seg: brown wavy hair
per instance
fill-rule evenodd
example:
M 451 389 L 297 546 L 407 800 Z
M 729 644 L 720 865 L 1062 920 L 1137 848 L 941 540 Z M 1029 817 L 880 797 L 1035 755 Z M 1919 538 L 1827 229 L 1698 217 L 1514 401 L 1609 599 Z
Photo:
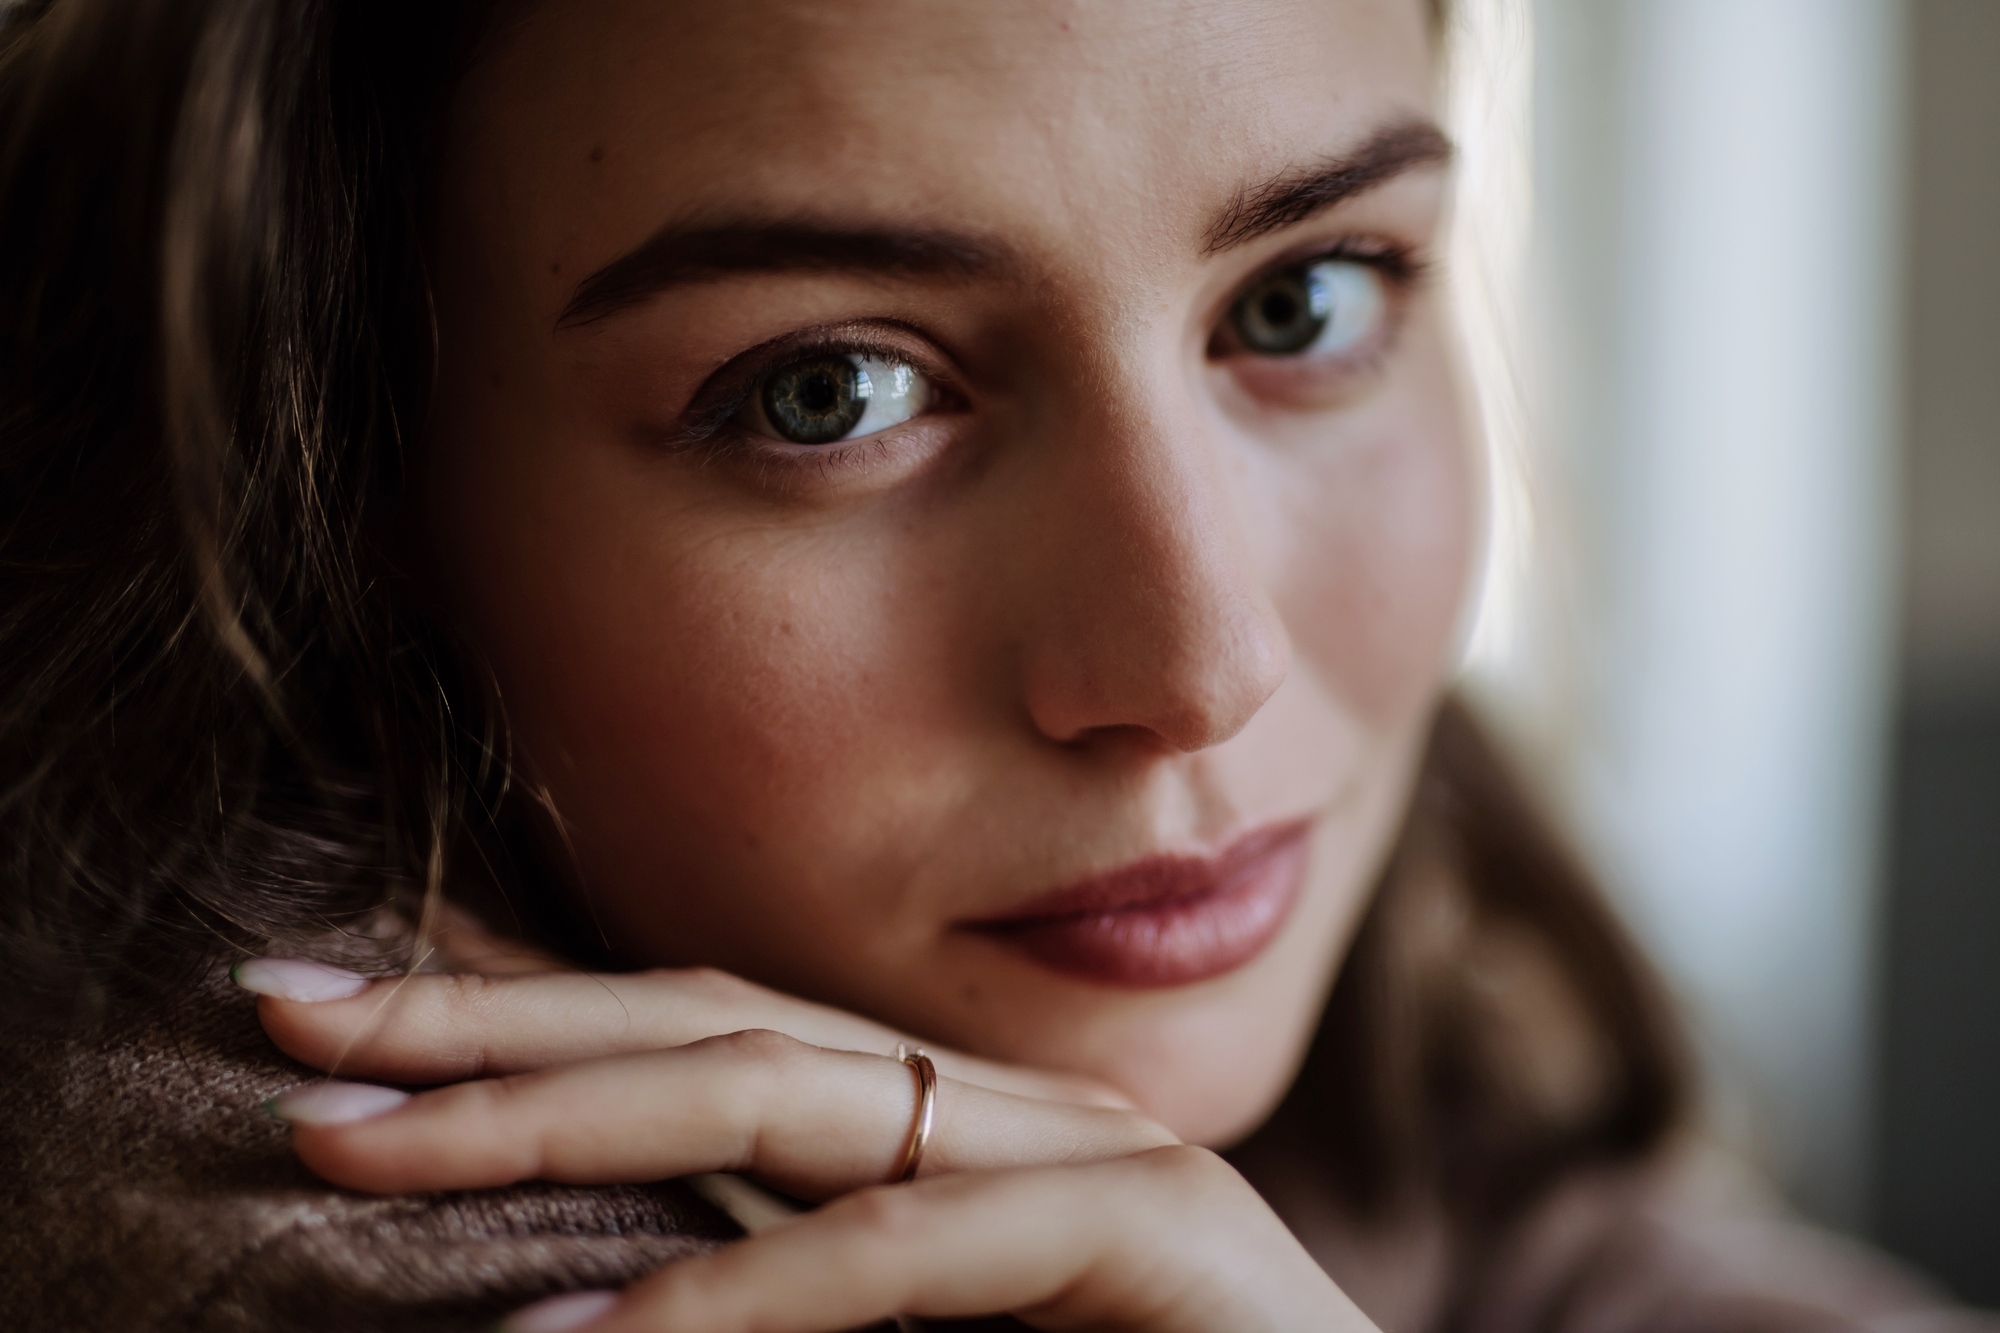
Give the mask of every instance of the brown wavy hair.
M 499 865 L 527 920 L 559 919 L 505 789 L 504 738 L 383 553 L 423 409 L 433 346 L 421 243 L 432 124 L 488 17 L 479 3 L 361 0 L 59 0 L 0 7 L 0 859 L 0 1012 L 75 1021 L 249 951 L 317 951 L 389 909 L 414 916 L 464 864 Z M 1687 1096 L 1679 1043 L 1656 984 L 1597 892 L 1466 708 L 1442 710 L 1402 842 L 1344 967 L 1290 1108 L 1321 1128 L 1333 1179 L 1363 1213 L 1421 1189 L 1466 1218 L 1504 1219 L 1578 1163 L 1643 1155 L 1672 1127 Z

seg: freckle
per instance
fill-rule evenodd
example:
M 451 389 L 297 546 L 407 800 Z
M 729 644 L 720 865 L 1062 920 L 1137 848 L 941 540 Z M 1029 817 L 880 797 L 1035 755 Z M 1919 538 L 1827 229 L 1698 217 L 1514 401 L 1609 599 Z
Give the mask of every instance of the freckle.
M 968 983 L 963 988 L 961 994 L 964 1001 L 969 1004 L 977 1004 L 983 999 L 983 993 L 980 987 L 975 983 Z
M 745 848 L 751 851 L 759 850 L 762 845 L 762 839 L 753 831 L 745 830 L 742 835 Z
M 593 163 L 598 163 L 603 161 L 605 156 L 605 150 L 604 145 L 600 144 L 593 147 L 589 156 L 589 160 Z
M 787 636 L 795 635 L 794 625 L 789 621 L 785 621 L 781 623 L 781 633 Z
M 560 262 L 550 262 L 549 270 L 552 275 L 560 274 L 561 269 Z

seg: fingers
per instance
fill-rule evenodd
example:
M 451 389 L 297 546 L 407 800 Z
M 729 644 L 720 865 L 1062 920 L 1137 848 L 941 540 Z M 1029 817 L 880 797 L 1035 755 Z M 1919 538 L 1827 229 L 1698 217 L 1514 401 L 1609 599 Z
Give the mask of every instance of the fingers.
M 730 1031 L 773 1025 L 754 1021 L 754 988 L 722 973 L 703 970 L 601 976 L 574 972 L 495 976 L 480 973 L 414 974 L 353 987 L 346 995 L 287 988 L 288 994 L 270 994 L 256 969 L 281 965 L 261 961 L 238 968 L 239 981 L 265 994 L 258 1007 L 266 1030 L 287 1054 L 332 1073 L 407 1083 L 439 1082 L 529 1071 L 559 1062 L 677 1045 Z M 839 1039 L 814 1043 L 842 1047 Z
M 629 1290 L 608 1315 L 587 1325 L 592 1333 L 630 1333 L 687 1328 L 768 1333 L 827 1333 L 899 1315 L 950 1318 L 1009 1312 L 1047 1328 L 1115 1328 L 1133 1333 L 1206 1333 L 1210 1330 L 1370 1329 L 1367 1323 L 1234 1171 L 1206 1150 L 1174 1146 L 1079 1168 L 1040 1168 L 944 1177 L 909 1187 L 866 1190 L 711 1255 L 676 1263 Z
M 260 960 L 238 968 L 239 982 L 261 994 L 260 1017 L 273 1040 L 293 1058 L 338 1075 L 419 1084 L 529 1071 L 566 1061 L 675 1046 L 730 1032 L 764 1027 L 821 1047 L 888 1053 L 910 1036 L 834 1009 L 798 1000 L 714 970 L 695 969 L 607 975 L 549 971 L 530 975 L 418 974 L 376 982 L 285 961 Z M 1009 1066 L 930 1048 L 937 1067 L 951 1077 L 1012 1093 L 1104 1106 L 1130 1106 L 1124 1097 L 1088 1079 Z
M 274 1113 L 293 1122 L 295 1147 L 309 1168 L 335 1183 L 377 1194 L 487 1187 L 534 1179 L 586 1184 L 658 1179 L 712 1171 L 744 1172 L 798 1197 L 820 1199 L 890 1179 L 902 1164 L 917 1105 L 917 1083 L 909 1066 L 887 1057 L 823 1050 L 769 1031 L 749 1031 L 657 1051 L 605 1057 L 530 1074 L 461 1083 L 397 1102 L 393 1092 L 350 1085 L 307 1085 L 274 1103 Z M 1175 1141 L 1167 1131 L 1135 1113 L 1020 1097 L 941 1078 L 924 1175 L 1039 1163 L 1090 1162 Z

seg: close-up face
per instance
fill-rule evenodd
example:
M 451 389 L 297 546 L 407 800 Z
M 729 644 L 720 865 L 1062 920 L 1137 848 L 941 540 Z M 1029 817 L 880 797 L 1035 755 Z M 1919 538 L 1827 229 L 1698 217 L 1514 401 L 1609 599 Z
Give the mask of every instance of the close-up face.
M 622 963 L 713 966 L 982 1055 L 1105 1078 L 1189 1140 L 1225 1143 L 1257 1123 L 1286 1086 L 1402 817 L 1430 715 L 1453 662 L 1476 533 L 1477 485 L 1437 264 L 1449 154 L 1434 126 L 1435 53 L 1417 0 L 1190 0 L 1169 4 L 748 1 L 702 6 L 597 0 L 507 11 L 450 106 L 430 232 L 440 360 L 420 485 L 419 574 L 490 673 L 524 778 L 558 818 L 546 842 Z

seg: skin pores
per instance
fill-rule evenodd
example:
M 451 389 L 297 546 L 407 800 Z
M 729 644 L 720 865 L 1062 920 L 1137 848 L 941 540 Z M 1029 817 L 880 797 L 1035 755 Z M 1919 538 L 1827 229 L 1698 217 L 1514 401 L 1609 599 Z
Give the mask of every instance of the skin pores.
M 1403 809 L 1425 726 L 1453 653 L 1477 495 L 1431 255 L 1445 195 L 1436 153 L 1389 161 L 1359 188 L 1327 167 L 1415 136 L 1431 115 L 1433 59 L 1413 0 L 1203 0 L 1161 5 L 818 3 L 693 6 L 598 0 L 529 9 L 494 32 L 450 110 L 432 231 L 440 362 L 420 487 L 422 574 L 492 673 L 526 771 L 564 822 L 552 838 L 618 955 L 634 965 L 712 965 L 990 1057 L 1098 1075 L 1191 1141 L 1224 1143 L 1255 1125 L 1286 1085 Z M 1298 820 L 1311 821 L 1301 879 L 1250 956 L 1203 980 L 1130 983 L 1063 970 L 971 924 L 1155 857 L 1190 866 Z M 773 438 L 770 414 L 825 389 L 818 380 L 771 408 L 771 374 L 805 353 L 907 368 L 930 403 L 887 429 L 825 445 Z M 1360 327 L 1377 295 L 1376 323 L 1337 356 L 1246 351 L 1243 295 L 1276 271 Z M 1266 217 L 1256 207 L 1315 178 L 1347 183 Z M 655 238 L 652 260 L 588 281 Z

